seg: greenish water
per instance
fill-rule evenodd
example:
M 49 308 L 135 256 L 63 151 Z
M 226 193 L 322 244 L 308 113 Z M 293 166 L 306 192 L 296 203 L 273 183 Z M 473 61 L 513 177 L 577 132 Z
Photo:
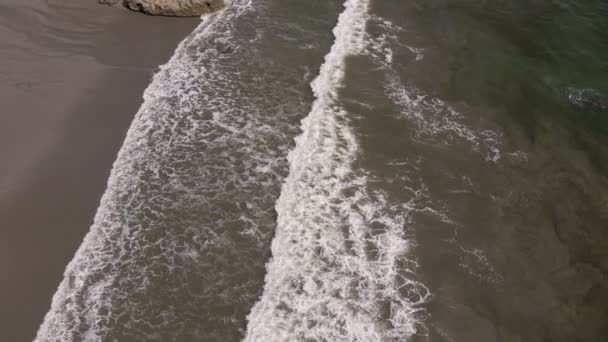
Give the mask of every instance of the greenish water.
M 606 154 L 604 144 L 608 125 L 606 112 L 574 107 L 567 97 L 573 90 L 592 89 L 605 98 L 608 91 L 608 3 L 602 1 L 414 1 L 407 21 L 412 34 L 424 45 L 430 42 L 440 55 L 430 63 L 428 70 L 437 70 L 431 76 L 423 75 L 425 88 L 441 97 L 454 101 L 465 101 L 470 105 L 490 107 L 503 113 L 504 124 L 513 124 L 531 141 L 548 134 L 548 122 L 560 125 L 594 159 Z M 605 167 L 607 163 L 596 160 L 596 167 Z
M 429 331 L 423 339 L 435 341 L 603 341 L 608 338 L 608 138 L 608 109 L 603 105 L 608 95 L 608 3 L 603 1 L 409 1 L 405 4 L 378 5 L 379 11 L 400 20 L 407 29 L 400 41 L 424 49 L 424 59 L 401 67 L 401 79 L 459 109 L 469 124 L 501 132 L 502 159 L 490 166 L 464 154 L 456 158 L 434 148 L 423 148 L 425 157 L 438 160 L 440 165 L 429 166 L 426 175 L 438 173 L 433 168 L 439 167 L 449 171 L 427 178 L 434 199 L 441 200 L 448 214 L 456 224 L 458 247 L 446 242 L 450 224 L 431 222 L 417 227 L 422 274 L 428 272 L 426 281 L 436 295 L 430 305 Z M 472 188 L 466 196 L 446 195 L 446 173 L 471 180 Z M 485 274 L 476 281 L 463 276 L 457 269 L 464 265 Z M 522 151 L 523 160 L 515 160 L 508 151 Z M 500 280 L 486 281 L 495 273 Z M 453 145 L 445 148 L 458 153 Z M 464 262 L 450 262 L 450 257 Z

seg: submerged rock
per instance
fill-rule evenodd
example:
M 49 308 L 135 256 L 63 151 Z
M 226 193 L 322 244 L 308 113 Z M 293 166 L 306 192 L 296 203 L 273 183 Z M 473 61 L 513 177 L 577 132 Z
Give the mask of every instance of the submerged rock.
M 113 5 L 121 3 L 126 7 L 132 10 L 142 12 L 150 15 L 173 16 L 198 16 L 216 11 L 222 9 L 225 5 L 224 0 L 98 0 L 102 3 Z

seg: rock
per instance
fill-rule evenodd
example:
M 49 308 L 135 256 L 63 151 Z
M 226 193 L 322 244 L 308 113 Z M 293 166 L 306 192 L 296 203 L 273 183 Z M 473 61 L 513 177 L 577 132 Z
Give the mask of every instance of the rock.
M 110 5 L 122 2 L 123 5 L 131 10 L 138 11 L 151 15 L 170 16 L 198 16 L 209 13 L 222 9 L 225 5 L 224 0 L 98 0 L 102 3 L 110 4 Z

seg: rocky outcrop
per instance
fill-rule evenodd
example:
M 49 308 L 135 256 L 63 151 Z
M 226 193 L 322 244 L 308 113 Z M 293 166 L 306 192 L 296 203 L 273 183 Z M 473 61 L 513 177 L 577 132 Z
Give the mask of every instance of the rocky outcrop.
M 112 5 L 121 3 L 126 7 L 132 10 L 142 12 L 150 15 L 171 16 L 198 16 L 216 11 L 222 9 L 225 5 L 224 0 L 98 0 L 103 3 Z

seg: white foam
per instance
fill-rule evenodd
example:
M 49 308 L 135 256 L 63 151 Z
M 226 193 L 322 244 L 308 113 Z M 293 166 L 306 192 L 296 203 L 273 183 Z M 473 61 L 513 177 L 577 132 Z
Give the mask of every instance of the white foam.
M 165 111 L 169 106 L 164 99 L 173 98 L 181 102 L 180 106 L 184 112 L 193 110 L 192 105 L 181 92 L 189 86 L 176 82 L 188 82 L 197 76 L 189 73 L 195 73 L 196 68 L 188 69 L 192 62 L 184 52 L 193 36 L 189 36 L 178 47 L 170 61 L 160 68 L 143 96 L 144 102 L 134 119 L 113 167 L 106 191 L 101 200 L 93 225 L 64 273 L 64 278 L 53 298 L 51 307 L 39 329 L 35 341 L 71 341 L 75 340 L 100 341 L 108 334 L 112 307 L 109 301 L 114 292 L 123 291 L 114 281 L 121 276 L 111 271 L 113 264 L 124 262 L 128 254 L 130 235 L 137 234 L 129 228 L 140 229 L 144 227 L 131 227 L 116 215 L 130 215 L 121 211 L 120 204 L 115 202 L 121 192 L 136 191 L 137 181 L 132 179 L 140 177 L 137 164 L 142 164 L 149 157 L 146 150 L 141 148 L 151 140 L 146 137 L 155 134 L 155 127 L 162 126 L 166 119 L 155 117 L 155 113 Z M 193 34 L 207 35 L 227 12 L 223 11 L 206 17 Z M 160 166 L 152 160 L 147 163 L 153 173 L 158 173 Z M 109 266 L 108 271 L 100 271 Z
M 368 188 L 368 175 L 353 167 L 359 151 L 359 145 L 349 124 L 350 113 L 341 106 L 337 95 L 344 79 L 345 62 L 347 57 L 367 52 L 369 42 L 366 32 L 366 25 L 370 17 L 368 13 L 369 0 L 348 0 L 334 30 L 335 42 L 312 86 L 316 99 L 309 114 L 302 122 L 302 133 L 296 140 L 296 148 L 289 154 L 290 170 L 276 206 L 278 217 L 276 235 L 272 245 L 272 258 L 268 264 L 264 293 L 248 317 L 249 323 L 245 340 L 251 342 L 296 341 L 400 341 L 415 333 L 418 325 L 417 314 L 429 295 L 429 291 L 412 277 L 416 264 L 407 258 L 412 245 L 407 228 L 410 219 L 411 203 L 395 205 L 388 202 L 386 194 L 379 190 L 373 191 Z
M 501 133 L 488 129 L 476 130 L 464 124 L 464 116 L 446 103 L 438 98 L 423 94 L 414 87 L 405 85 L 395 73 L 389 73 L 385 87 L 385 93 L 400 109 L 401 117 L 407 119 L 416 126 L 415 136 L 418 140 L 433 143 L 451 144 L 457 141 L 467 142 L 471 146 L 472 150 L 482 155 L 486 161 L 497 162 L 501 157 Z
M 114 166 L 92 227 L 66 270 L 48 313 L 38 332 L 37 341 L 174 340 L 213 340 L 218 336 L 235 339 L 242 335 L 243 319 L 261 284 L 258 276 L 262 271 L 274 226 L 272 208 L 288 166 L 284 158 L 298 129 L 293 112 L 303 112 L 308 108 L 304 82 L 299 70 L 291 65 L 278 65 L 269 57 L 253 52 L 261 47 L 249 39 L 258 34 L 250 29 L 257 14 L 250 1 L 234 1 L 224 10 L 206 18 L 196 30 L 180 44 L 170 61 L 161 68 L 144 94 L 144 103 L 135 117 Z M 255 91 L 244 85 L 254 77 L 273 77 L 272 82 L 261 81 Z M 283 45 L 291 52 L 298 49 L 297 42 Z M 225 310 L 225 317 L 212 309 L 207 312 L 206 306 Z M 243 60 L 252 64 L 242 68 Z
M 370 41 L 368 49 L 373 58 L 385 67 L 390 68 L 394 61 L 394 53 L 393 49 L 398 48 L 405 48 L 415 55 L 415 61 L 420 61 L 425 57 L 424 55 L 425 49 L 407 45 L 400 41 L 399 34 L 406 32 L 405 28 L 379 16 L 371 16 L 373 22 L 380 28 L 380 32 L 374 37 Z M 403 63 L 403 60 L 398 60 L 397 63 Z

